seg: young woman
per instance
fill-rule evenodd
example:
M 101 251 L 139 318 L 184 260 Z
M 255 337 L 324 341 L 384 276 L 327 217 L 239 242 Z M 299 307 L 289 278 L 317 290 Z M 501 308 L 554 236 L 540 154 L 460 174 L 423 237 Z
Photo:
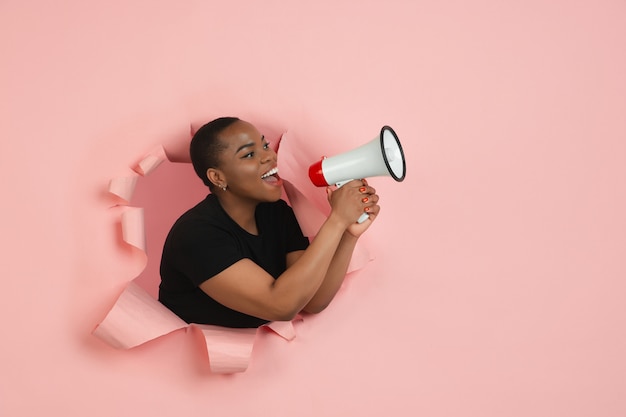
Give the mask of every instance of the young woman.
M 291 320 L 298 312 L 318 313 L 328 305 L 340 287 L 345 275 L 357 240 L 368 228 L 379 212 L 378 195 L 364 180 L 353 180 L 337 190 L 326 189 L 331 209 L 330 214 L 311 243 L 304 237 L 291 208 L 281 198 L 281 181 L 277 168 L 277 156 L 263 136 L 254 126 L 240 119 L 227 117 L 209 122 L 197 131 L 191 142 L 190 153 L 195 171 L 212 192 L 205 199 L 180 217 L 173 226 L 165 242 L 161 263 L 160 301 L 187 322 L 210 324 L 232 327 L 257 327 L 270 321 Z M 369 213 L 369 219 L 360 224 L 356 222 L 363 212 Z

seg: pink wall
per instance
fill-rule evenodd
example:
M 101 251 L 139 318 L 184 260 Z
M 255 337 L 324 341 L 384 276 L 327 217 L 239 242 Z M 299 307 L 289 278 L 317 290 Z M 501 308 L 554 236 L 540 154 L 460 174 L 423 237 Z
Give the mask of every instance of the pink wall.
M 129 416 L 205 415 L 342 416 L 626 416 L 626 4 L 622 1 L 333 1 L 300 2 L 278 1 L 29 1 L 0 1 L 0 170 L 3 179 L 2 248 L 0 415 Z M 130 172 L 129 167 L 157 144 L 183 143 L 191 123 L 225 114 L 239 115 L 277 132 L 288 130 L 317 146 L 321 155 L 369 141 L 384 123 L 394 127 L 403 141 L 408 164 L 407 181 L 371 180 L 382 196 L 382 212 L 366 241 L 376 260 L 352 276 L 334 303 L 322 314 L 297 325 L 297 338 L 290 343 L 268 332 L 258 337 L 249 371 L 231 377 L 209 374 L 205 356 L 192 334 L 179 331 L 128 351 L 116 351 L 90 335 L 127 283 L 143 271 L 143 259 L 120 241 L 119 214 L 106 190 L 110 178 Z M 189 194 L 198 193 L 198 184 L 189 177 Z M 154 200 L 169 204 L 156 186 Z

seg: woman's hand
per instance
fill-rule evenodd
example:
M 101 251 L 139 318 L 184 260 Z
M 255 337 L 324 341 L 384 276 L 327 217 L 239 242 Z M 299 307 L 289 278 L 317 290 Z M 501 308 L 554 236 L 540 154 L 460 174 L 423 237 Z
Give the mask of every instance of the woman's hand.
M 380 206 L 378 205 L 379 197 L 376 193 L 376 190 L 368 185 L 366 180 L 353 180 L 337 189 L 327 188 L 328 199 L 332 208 L 332 212 L 346 220 L 346 231 L 355 237 L 360 237 L 369 227 L 380 211 Z M 368 214 L 369 218 L 362 223 L 357 223 L 358 218 L 364 213 Z

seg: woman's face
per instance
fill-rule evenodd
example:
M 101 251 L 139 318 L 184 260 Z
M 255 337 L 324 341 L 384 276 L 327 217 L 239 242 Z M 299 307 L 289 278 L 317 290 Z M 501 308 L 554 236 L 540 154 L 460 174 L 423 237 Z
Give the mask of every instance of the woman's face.
M 226 146 L 220 156 L 220 165 L 219 170 L 223 176 L 223 183 L 227 185 L 227 192 L 242 198 L 261 202 L 276 201 L 282 196 L 282 182 L 277 172 L 277 153 L 270 148 L 269 144 L 256 128 L 251 124 L 241 120 L 234 123 L 221 132 L 220 139 Z

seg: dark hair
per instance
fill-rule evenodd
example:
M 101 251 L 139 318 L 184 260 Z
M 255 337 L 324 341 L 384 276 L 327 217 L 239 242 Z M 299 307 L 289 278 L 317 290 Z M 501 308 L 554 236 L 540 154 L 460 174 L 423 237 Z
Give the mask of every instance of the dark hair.
M 197 130 L 192 139 L 190 145 L 190 157 L 195 171 L 202 181 L 212 192 L 215 185 L 210 182 L 207 176 L 207 170 L 210 168 L 215 168 L 219 167 L 219 154 L 228 146 L 219 139 L 219 134 L 229 126 L 241 119 L 234 117 L 221 117 L 207 123 Z

